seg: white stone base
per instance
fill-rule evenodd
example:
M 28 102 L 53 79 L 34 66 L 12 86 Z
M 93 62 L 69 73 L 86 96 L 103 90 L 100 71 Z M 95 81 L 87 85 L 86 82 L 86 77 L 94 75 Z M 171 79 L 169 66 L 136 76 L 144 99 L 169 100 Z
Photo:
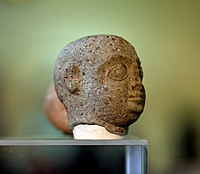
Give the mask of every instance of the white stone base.
M 105 139 L 109 140 L 114 139 L 123 139 L 123 136 L 121 136 L 108 132 L 104 127 L 97 125 L 89 125 L 85 124 L 83 125 L 78 125 L 74 127 L 73 132 L 74 139 L 97 139 L 95 140 L 102 139 L 102 140 Z

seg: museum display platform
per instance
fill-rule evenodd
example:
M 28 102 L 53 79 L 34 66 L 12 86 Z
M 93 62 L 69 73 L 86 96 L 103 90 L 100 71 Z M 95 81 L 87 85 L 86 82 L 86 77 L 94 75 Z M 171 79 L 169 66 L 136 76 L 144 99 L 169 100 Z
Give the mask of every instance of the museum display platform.
M 148 143 L 147 140 L 133 136 L 127 136 L 123 139 L 117 140 L 75 140 L 69 137 L 43 137 L 9 138 L 0 138 L 0 173 L 67 173 L 65 172 L 74 173 L 84 172 L 93 173 L 110 173 L 143 174 L 147 174 Z

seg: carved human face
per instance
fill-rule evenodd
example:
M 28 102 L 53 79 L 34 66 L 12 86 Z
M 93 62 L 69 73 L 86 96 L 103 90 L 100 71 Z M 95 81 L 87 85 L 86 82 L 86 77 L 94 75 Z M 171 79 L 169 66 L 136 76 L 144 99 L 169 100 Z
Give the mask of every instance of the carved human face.
M 132 56 L 134 57 L 126 57 L 119 55 L 113 55 L 111 58 L 99 67 L 98 72 L 99 81 L 98 98 L 96 105 L 97 111 L 101 114 L 94 118 L 94 120 L 98 120 L 98 122 L 106 122 L 105 125 L 112 127 L 112 125 L 122 127 L 126 127 L 136 121 L 142 112 L 144 108 L 145 98 L 145 92 L 142 83 L 143 74 L 138 57 Z M 121 130 L 119 127 L 118 132 L 119 130 L 119 134 Z
M 56 90 L 59 98 L 64 104 L 68 111 L 69 126 L 73 129 L 73 127 L 79 124 L 96 124 L 105 127 L 108 131 L 119 135 L 123 135 L 127 134 L 128 126 L 137 120 L 144 109 L 145 97 L 145 92 L 142 83 L 143 74 L 139 59 L 133 47 L 125 40 L 119 37 L 111 35 L 98 35 L 96 36 L 86 37 L 69 44 L 59 56 L 55 68 L 55 76 L 54 78 Z

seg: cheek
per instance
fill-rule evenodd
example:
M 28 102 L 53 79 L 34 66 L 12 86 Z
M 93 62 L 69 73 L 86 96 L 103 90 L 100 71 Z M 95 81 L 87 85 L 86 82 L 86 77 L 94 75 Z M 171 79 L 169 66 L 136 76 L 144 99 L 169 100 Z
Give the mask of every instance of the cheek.
M 124 81 L 108 81 L 104 88 L 106 88 L 105 94 L 104 98 L 109 101 L 110 108 L 111 107 L 113 107 L 118 110 L 119 109 L 123 109 L 126 105 L 128 97 L 128 84 L 127 80 L 122 80 Z

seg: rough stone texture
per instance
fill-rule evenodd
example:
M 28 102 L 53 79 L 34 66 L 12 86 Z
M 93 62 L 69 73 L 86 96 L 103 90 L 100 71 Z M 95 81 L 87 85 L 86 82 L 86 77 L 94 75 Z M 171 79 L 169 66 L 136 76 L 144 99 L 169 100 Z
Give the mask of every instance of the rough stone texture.
M 54 84 L 52 84 L 48 89 L 45 97 L 44 106 L 45 113 L 49 121 L 57 128 L 62 131 L 66 134 L 72 134 L 72 130 L 69 128 L 68 123 L 67 114 L 66 110 L 64 106 L 60 101 L 57 96 L 54 86 Z
M 133 46 L 121 37 L 110 35 L 94 35 L 92 36 L 84 37 L 68 44 L 60 53 L 56 62 L 54 73 L 54 80 L 57 93 L 60 100 L 68 110 L 69 127 L 70 126 L 72 130 L 74 126 L 81 124 L 96 124 L 105 127 L 110 132 L 119 135 L 126 135 L 128 131 L 128 126 L 135 122 L 143 111 L 145 102 L 145 91 L 142 82 L 143 74 L 140 61 Z

